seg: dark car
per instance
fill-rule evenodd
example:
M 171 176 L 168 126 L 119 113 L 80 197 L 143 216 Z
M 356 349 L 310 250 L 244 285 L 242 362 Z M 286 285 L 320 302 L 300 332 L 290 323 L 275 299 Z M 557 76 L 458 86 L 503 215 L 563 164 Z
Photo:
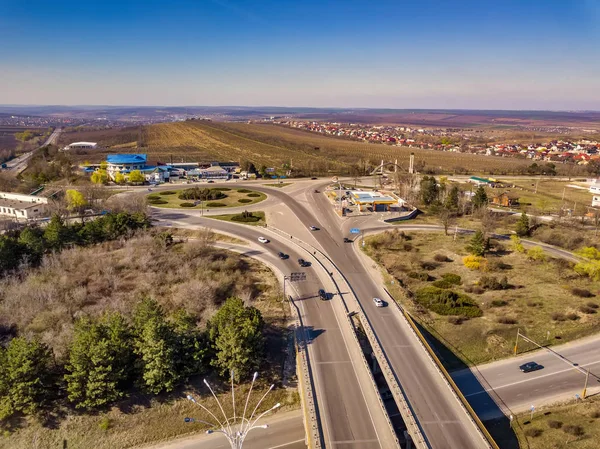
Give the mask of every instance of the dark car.
M 298 262 L 301 267 L 309 267 L 311 265 L 310 262 L 307 261 L 301 258 L 297 260 L 299 261 Z
M 316 190 L 315 188 L 314 193 L 320 193 L 320 192 L 317 188 Z
M 543 366 L 538 364 L 535 362 L 527 362 L 519 367 L 519 368 L 522 372 L 527 373 L 534 371 L 540 370 L 544 368 Z
M 352 243 L 352 240 L 346 237 L 344 237 L 343 242 L 346 243 Z
M 207 183 L 214 183 L 214 181 L 212 180 L 208 180 Z
M 326 300 L 328 299 L 328 295 L 325 291 L 324 289 L 319 289 L 318 294 L 321 300 Z
M 289 258 L 289 255 L 286 254 L 282 252 L 279 252 L 278 255 L 279 258 L 284 260 Z
M 319 178 L 315 177 L 311 177 L 311 180 L 316 180 Z

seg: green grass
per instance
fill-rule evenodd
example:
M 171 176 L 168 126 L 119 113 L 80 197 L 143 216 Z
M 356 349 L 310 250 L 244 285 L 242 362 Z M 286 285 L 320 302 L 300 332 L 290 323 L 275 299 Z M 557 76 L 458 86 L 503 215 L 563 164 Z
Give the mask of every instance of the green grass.
M 294 183 L 272 183 L 270 184 L 264 184 L 265 186 L 281 188 L 285 187 Z
M 266 223 L 265 213 L 261 211 L 252 211 L 252 215 L 260 217 L 259 221 L 253 222 L 241 222 L 232 220 L 232 218 L 241 214 L 231 214 L 215 215 L 205 216 L 208 218 L 226 221 L 242 224 L 254 226 L 264 226 Z
M 529 412 L 517 416 L 513 426 L 520 442 L 521 446 L 530 449 L 557 449 L 561 448 L 584 449 L 596 449 L 600 440 L 600 397 L 595 396 L 578 403 L 573 402 L 568 404 L 545 407 L 536 410 L 532 420 Z M 564 430 L 569 430 L 568 426 L 580 426 L 584 435 L 575 436 Z M 531 429 L 541 430 L 540 436 L 530 436 L 534 433 Z
M 227 196 L 225 198 L 207 201 L 203 201 L 202 208 L 205 209 L 210 209 L 209 203 L 219 203 L 223 204 L 222 208 L 233 207 L 247 206 L 258 203 L 266 199 L 267 195 L 261 192 L 254 191 L 242 192 L 234 189 L 222 192 Z M 176 194 L 164 195 L 160 195 L 160 192 L 155 192 L 147 196 L 150 198 L 159 198 L 166 203 L 160 204 L 154 204 L 150 203 L 151 206 L 157 207 L 168 208 L 201 209 L 200 205 L 193 207 L 182 207 L 182 203 L 193 203 L 193 200 L 184 200 L 177 198 L 180 191 L 185 189 L 176 190 Z M 239 199 L 251 200 L 247 202 L 240 202 Z M 250 193 L 258 196 L 249 197 L 247 193 Z
M 366 238 L 367 246 L 364 250 L 385 268 L 390 291 L 396 299 L 404 305 L 432 335 L 453 351 L 463 363 L 470 365 L 483 363 L 511 356 L 517 328 L 541 344 L 555 344 L 562 343 L 596 333 L 600 322 L 600 313 L 585 314 L 579 309 L 588 302 L 600 304 L 600 297 L 580 298 L 571 293 L 571 287 L 585 288 L 596 294 L 600 291 L 600 283 L 577 276 L 569 266 L 561 265 L 552 259 L 545 262 L 531 262 L 526 255 L 510 251 L 510 242 L 502 242 L 503 251 L 489 257 L 488 272 L 472 271 L 463 266 L 462 259 L 468 253 L 465 249 L 470 237 L 459 235 L 456 240 L 437 232 L 408 233 L 408 239 L 402 240 L 400 230 L 394 230 L 387 234 L 380 234 Z M 447 273 L 453 273 L 461 276 L 462 284 L 451 288 L 459 294 L 464 293 L 474 299 L 483 311 L 483 316 L 460 322 L 437 314 L 417 305 L 407 292 L 414 293 L 440 279 Z M 491 290 L 477 291 L 477 283 L 483 276 L 501 278 L 506 276 L 513 288 L 505 290 Z M 429 281 L 410 278 L 409 272 L 426 272 L 430 277 Z M 446 255 L 452 262 L 434 262 L 435 254 Z M 451 369 L 458 367 L 457 361 L 448 357 L 445 361 Z M 520 347 L 521 352 L 530 349 L 527 345 Z M 546 340 L 548 330 L 551 338 Z

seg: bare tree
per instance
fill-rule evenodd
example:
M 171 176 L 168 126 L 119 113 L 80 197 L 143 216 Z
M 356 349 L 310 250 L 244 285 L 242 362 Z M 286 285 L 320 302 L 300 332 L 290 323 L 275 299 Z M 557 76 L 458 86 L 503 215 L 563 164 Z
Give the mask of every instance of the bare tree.
M 440 211 L 438 215 L 441 223 L 444 228 L 445 235 L 448 236 L 448 229 L 456 223 L 456 214 L 452 211 L 444 207 Z

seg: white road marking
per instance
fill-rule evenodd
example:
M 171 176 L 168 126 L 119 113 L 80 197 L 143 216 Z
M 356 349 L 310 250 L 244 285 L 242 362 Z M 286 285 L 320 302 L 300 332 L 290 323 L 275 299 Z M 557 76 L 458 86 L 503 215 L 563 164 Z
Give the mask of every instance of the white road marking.
M 301 439 L 294 441 L 290 442 L 275 446 L 272 446 L 266 449 L 274 449 L 283 448 L 290 445 L 305 441 L 305 439 Z
M 504 388 L 516 385 L 541 379 L 542 378 L 551 376 L 573 370 L 580 372 L 577 368 L 585 366 L 588 367 L 592 365 L 599 364 L 600 360 L 583 365 L 578 365 L 578 367 L 574 367 L 558 371 L 553 372 L 535 377 L 530 378 L 495 387 L 472 393 L 465 395 L 467 397 L 476 395 L 491 391 L 495 391 Z

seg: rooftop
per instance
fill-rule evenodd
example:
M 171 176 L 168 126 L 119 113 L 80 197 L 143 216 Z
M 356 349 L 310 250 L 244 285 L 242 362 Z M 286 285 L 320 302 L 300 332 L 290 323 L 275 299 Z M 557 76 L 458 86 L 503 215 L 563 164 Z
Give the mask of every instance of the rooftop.
M 107 162 L 111 164 L 145 164 L 147 160 L 147 154 L 113 154 L 111 155 L 107 155 Z
M 69 146 L 95 146 L 98 144 L 95 142 L 73 142 L 68 145 Z

